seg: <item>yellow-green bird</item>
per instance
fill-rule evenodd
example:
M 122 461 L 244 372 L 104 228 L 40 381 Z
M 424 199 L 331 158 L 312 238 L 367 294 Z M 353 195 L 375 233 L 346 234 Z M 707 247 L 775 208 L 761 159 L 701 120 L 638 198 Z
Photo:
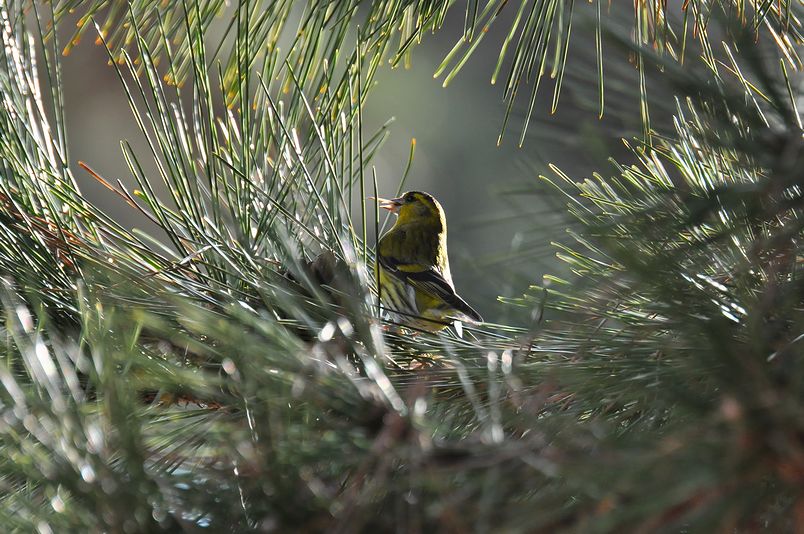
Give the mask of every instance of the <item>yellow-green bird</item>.
M 441 330 L 454 321 L 482 322 L 481 316 L 456 293 L 451 276 L 447 251 L 447 226 L 444 212 L 438 201 L 430 194 L 418 191 L 411 191 L 396 199 L 379 199 L 380 206 L 398 215 L 395 225 L 379 240 L 377 253 L 381 304 L 391 315 L 392 319 L 406 326 L 433 332 Z

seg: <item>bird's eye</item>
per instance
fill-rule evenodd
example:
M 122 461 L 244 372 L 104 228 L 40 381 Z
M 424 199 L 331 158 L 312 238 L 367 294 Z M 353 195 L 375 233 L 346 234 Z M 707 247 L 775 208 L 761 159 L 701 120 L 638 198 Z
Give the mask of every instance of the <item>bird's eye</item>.
M 405 195 L 404 200 L 407 202 L 411 202 L 415 200 L 415 197 L 413 193 L 409 193 Z

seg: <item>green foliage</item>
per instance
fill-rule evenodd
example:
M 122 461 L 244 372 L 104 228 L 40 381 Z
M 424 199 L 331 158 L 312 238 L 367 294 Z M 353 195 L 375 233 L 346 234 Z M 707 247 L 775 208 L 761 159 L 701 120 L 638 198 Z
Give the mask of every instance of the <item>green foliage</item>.
M 643 0 L 626 7 L 602 0 L 579 2 L 572 0 L 488 0 L 483 6 L 479 0 L 466 0 L 463 33 L 435 72 L 436 78 L 446 73 L 443 83 L 445 87 L 457 76 L 497 21 L 508 23 L 491 80 L 492 84 L 505 77 L 504 98 L 508 103 L 499 142 L 523 85 L 530 83 L 526 119 L 518 144 L 523 144 L 543 76 L 555 79 L 551 111 L 557 108 L 569 54 L 573 23 L 580 18 L 594 33 L 599 112 L 602 117 L 605 103 L 603 34 L 610 20 L 631 19 L 630 39 L 638 49 L 633 60 L 638 69 L 642 119 L 649 124 L 649 109 L 643 48 L 651 47 L 662 56 L 684 64 L 690 54 L 688 39 L 696 41 L 705 60 L 712 64 L 718 60 L 709 30 L 716 36 L 723 27 L 713 21 L 724 20 L 772 41 L 789 65 L 800 67 L 801 17 L 800 6 L 793 0 L 687 0 L 680 6 L 668 6 L 666 0 Z M 391 64 L 411 63 L 411 50 L 430 31 L 439 30 L 456 3 L 449 0 L 391 0 L 366 4 L 355 0 L 337 2 L 309 0 L 301 7 L 288 0 L 264 3 L 257 1 L 240 2 L 237 10 L 218 0 L 187 2 L 145 2 L 111 3 L 105 11 L 100 32 L 112 46 L 117 60 L 123 62 L 123 48 L 144 39 L 153 54 L 169 57 L 171 67 L 166 79 L 172 83 L 181 83 L 193 72 L 193 34 L 212 28 L 218 15 L 245 37 L 245 51 L 226 60 L 221 59 L 228 33 L 215 44 L 211 60 L 223 60 L 229 102 L 234 101 L 238 83 L 244 76 L 242 60 L 248 58 L 248 66 L 253 66 L 253 51 L 279 56 L 280 40 L 289 21 L 300 20 L 285 60 L 301 73 L 305 64 L 312 74 L 334 67 L 339 46 L 331 47 L 356 21 L 361 29 L 357 37 L 364 52 L 379 60 L 387 53 Z M 67 54 L 91 26 L 93 18 L 109 4 L 106 0 L 64 0 L 53 3 L 56 20 L 77 10 L 82 13 L 74 35 L 64 49 Z M 320 31 L 333 29 L 332 38 L 322 43 Z M 122 23 L 129 13 L 140 29 Z M 283 73 L 285 87 L 292 83 L 290 71 Z M 392 38 L 398 37 L 398 45 L 393 47 Z M 328 66 L 318 62 L 328 58 Z
M 553 276 L 509 304 L 532 312 L 529 325 L 493 325 L 435 336 L 385 330 L 375 313 L 368 224 L 366 172 L 386 130 L 363 132 L 362 108 L 383 60 L 400 61 L 425 31 L 442 27 L 450 2 L 238 2 L 55 2 L 44 4 L 0 0 L 0 238 L 3 318 L 0 363 L 0 516 L 9 530 L 142 532 L 187 530 L 622 531 L 792 531 L 801 527 L 804 471 L 801 266 L 803 141 L 800 118 L 800 7 L 792 2 L 687 2 L 680 32 L 661 2 L 636 3 L 636 40 L 612 23 L 612 43 L 631 46 L 639 68 L 644 139 L 631 142 L 633 162 L 578 183 L 557 169 L 547 181 L 568 205 L 570 241 L 554 244 L 573 274 L 567 281 Z M 95 30 L 127 94 L 133 116 L 149 149 L 142 155 L 122 140 L 122 154 L 138 187 L 134 190 L 82 167 L 163 230 L 165 242 L 124 228 L 83 197 L 72 173 L 63 117 L 58 31 L 48 31 L 74 9 L 79 15 L 78 35 Z M 567 57 L 573 2 L 521 2 L 496 67 L 518 34 L 506 91 L 510 111 L 518 85 L 541 78 L 552 48 L 556 104 Z M 464 37 L 446 59 L 458 61 L 446 79 L 452 79 L 508 3 L 492 0 L 484 6 L 467 1 Z M 648 121 L 645 78 L 652 73 L 671 86 L 677 98 L 672 128 Z M 702 61 L 680 68 L 690 24 L 695 25 Z M 603 16 L 595 9 L 598 74 L 602 75 Z M 709 45 L 709 30 L 729 36 L 720 55 Z M 773 47 L 752 43 L 754 32 L 774 38 Z
M 598 174 L 577 184 L 556 168 L 558 180 L 544 177 L 570 200 L 568 208 L 581 230 L 571 232 L 575 245 L 557 244 L 560 258 L 569 264 L 575 278 L 564 280 L 553 277 L 515 304 L 532 306 L 540 302 L 559 313 L 545 328 L 552 347 L 568 352 L 592 367 L 569 374 L 569 390 L 586 394 L 582 407 L 597 406 L 607 422 L 617 422 L 640 441 L 627 462 L 618 463 L 622 488 L 609 496 L 614 507 L 624 500 L 641 502 L 654 516 L 639 526 L 648 530 L 693 522 L 704 529 L 741 528 L 761 519 L 770 530 L 793 530 L 789 506 L 801 498 L 795 458 L 802 448 L 801 398 L 804 374 L 801 361 L 802 301 L 801 241 L 803 196 L 800 170 L 804 164 L 804 142 L 794 106 L 779 89 L 784 80 L 774 79 L 758 61 L 750 66 L 764 95 L 775 95 L 762 105 L 743 97 L 741 84 L 691 82 L 683 73 L 675 73 L 681 87 L 695 87 L 697 96 L 679 103 L 673 135 L 633 149 L 637 163 L 629 166 L 615 164 L 619 175 L 605 178 Z M 646 465 L 659 461 L 673 467 L 650 472 L 651 483 L 643 483 Z M 624 380 L 638 387 L 623 387 Z

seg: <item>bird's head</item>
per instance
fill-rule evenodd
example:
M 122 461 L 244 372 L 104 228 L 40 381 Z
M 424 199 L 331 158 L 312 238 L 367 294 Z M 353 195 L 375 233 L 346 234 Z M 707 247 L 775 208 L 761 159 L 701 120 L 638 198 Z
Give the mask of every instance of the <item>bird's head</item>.
M 418 191 L 409 191 L 400 197 L 393 199 L 378 199 L 381 207 L 398 215 L 398 219 L 397 224 L 403 224 L 414 223 L 438 225 L 445 228 L 445 219 L 444 212 L 439 202 L 431 195 L 427 193 Z

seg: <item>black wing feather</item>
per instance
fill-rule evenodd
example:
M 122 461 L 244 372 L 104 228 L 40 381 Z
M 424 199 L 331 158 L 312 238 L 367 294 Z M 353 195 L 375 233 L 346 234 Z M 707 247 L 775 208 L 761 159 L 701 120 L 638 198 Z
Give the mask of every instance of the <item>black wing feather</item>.
M 397 277 L 409 284 L 436 296 L 453 308 L 464 314 L 470 319 L 477 322 L 482 322 L 482 316 L 460 297 L 457 295 L 453 287 L 439 272 L 432 268 L 426 270 L 409 272 L 399 269 L 399 265 L 405 265 L 395 258 L 386 256 L 379 256 L 380 265 Z

